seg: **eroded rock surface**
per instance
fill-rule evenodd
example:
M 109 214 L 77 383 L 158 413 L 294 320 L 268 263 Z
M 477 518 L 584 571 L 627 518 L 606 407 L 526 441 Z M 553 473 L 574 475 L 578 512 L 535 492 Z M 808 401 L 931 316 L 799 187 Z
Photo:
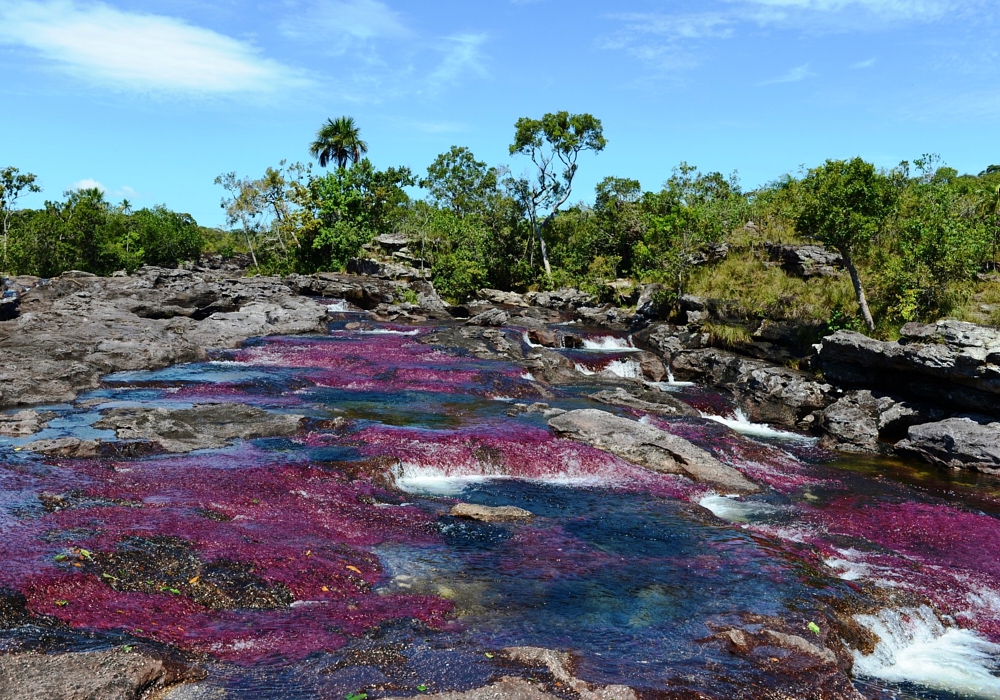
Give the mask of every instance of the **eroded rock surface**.
M 251 406 L 229 403 L 198 404 L 190 408 L 177 409 L 165 408 L 121 408 L 109 410 L 94 426 L 101 429 L 115 430 L 117 437 L 122 440 L 141 440 L 154 442 L 168 452 L 179 453 L 226 446 L 236 439 L 295 435 L 304 416 L 298 415 L 277 413 Z
M 707 452 L 684 439 L 652 426 L 594 409 L 584 409 L 569 412 L 551 419 L 548 424 L 562 436 L 587 443 L 657 472 L 687 475 L 694 480 L 711 484 L 735 493 L 750 493 L 759 491 L 759 487 L 747 479 L 735 469 L 718 461 Z
M 514 506 L 505 506 L 493 507 L 467 503 L 460 503 L 452 507 L 449 514 L 455 517 L 467 518 L 487 522 L 506 522 L 531 520 L 534 516 L 530 511 Z
M 954 469 L 964 469 L 1000 475 L 1000 423 L 982 416 L 963 416 L 910 427 L 906 438 L 895 445 L 898 451 L 937 465 Z
M 142 700 L 159 691 L 182 682 L 201 679 L 205 674 L 189 665 L 134 651 L 109 651 L 53 654 L 49 655 L 21 653 L 0 656 L 0 700 Z

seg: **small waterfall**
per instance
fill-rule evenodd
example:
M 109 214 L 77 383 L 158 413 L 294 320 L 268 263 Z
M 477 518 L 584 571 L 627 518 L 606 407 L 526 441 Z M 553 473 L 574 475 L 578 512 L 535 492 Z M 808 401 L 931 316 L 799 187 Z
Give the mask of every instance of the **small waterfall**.
M 945 626 L 928 606 L 918 608 L 886 609 L 872 615 L 856 615 L 855 619 L 878 636 L 880 640 L 872 654 L 865 655 L 855 651 L 854 674 L 894 682 L 908 682 L 938 690 L 986 700 L 1000 700 L 1000 679 L 994 673 L 999 667 L 1000 647 L 972 631 Z
M 757 437 L 803 441 L 815 441 L 813 437 L 776 429 L 766 424 L 751 422 L 741 409 L 737 408 L 732 417 L 728 418 L 712 414 L 702 413 L 702 417 L 722 424 L 742 434 Z
M 582 340 L 584 349 L 596 351 L 613 352 L 638 352 L 639 350 L 632 345 L 631 338 L 622 338 L 611 336 L 599 336 L 601 337 L 583 338 Z

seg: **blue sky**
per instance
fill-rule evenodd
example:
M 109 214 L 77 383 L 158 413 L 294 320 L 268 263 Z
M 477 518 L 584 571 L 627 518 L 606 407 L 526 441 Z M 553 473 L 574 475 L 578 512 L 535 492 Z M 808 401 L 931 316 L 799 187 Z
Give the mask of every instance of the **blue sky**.
M 553 111 L 590 112 L 603 120 L 608 146 L 603 154 L 583 159 L 574 198 L 590 200 L 594 185 L 606 175 L 638 178 L 647 189 L 657 188 L 680 161 L 727 173 L 737 169 L 745 186 L 753 186 L 831 157 L 862 156 L 884 167 L 931 152 L 965 173 L 1000 162 L 1000 42 L 997 3 L 980 0 L 623 0 L 615 2 L 548 0 L 413 1 L 409 0 L 154 1 L 0 0 L 0 164 L 36 173 L 45 191 L 31 206 L 81 183 L 100 183 L 114 200 L 127 196 L 136 207 L 164 203 L 211 226 L 223 223 L 214 176 L 227 171 L 256 176 L 281 159 L 308 161 L 307 146 L 322 120 L 346 114 L 356 117 L 376 166 L 408 165 L 421 175 L 436 155 L 454 144 L 469 146 L 479 158 L 521 172 L 525 165 L 506 155 L 516 118 Z

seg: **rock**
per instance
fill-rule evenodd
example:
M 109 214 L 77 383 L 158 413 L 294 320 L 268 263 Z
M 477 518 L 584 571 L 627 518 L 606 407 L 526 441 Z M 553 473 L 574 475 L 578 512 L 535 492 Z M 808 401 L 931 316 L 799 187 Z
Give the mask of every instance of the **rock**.
M 526 307 L 529 305 L 523 295 L 513 292 L 509 292 L 492 289 L 482 289 L 477 294 L 478 298 L 493 304 L 505 306 Z
M 9 415 L 0 415 L 0 436 L 21 437 L 34 434 L 47 426 L 47 422 L 57 415 L 51 412 L 40 413 L 33 410 L 23 410 Z
M 607 390 L 589 395 L 592 399 L 606 404 L 630 408 L 660 415 L 676 417 L 680 416 L 699 417 L 699 412 L 689 405 L 664 392 L 636 387 L 631 387 L 627 390 L 619 386 L 612 390 Z
M 888 447 L 879 440 L 892 441 L 900 440 L 909 426 L 941 419 L 945 416 L 942 411 L 918 404 L 898 401 L 887 395 L 866 390 L 849 392 L 821 412 L 819 425 L 828 435 L 824 437 L 823 445 L 847 452 L 882 452 Z
M 731 493 L 750 493 L 759 491 L 759 487 L 752 483 L 736 470 L 719 462 L 707 452 L 685 440 L 657 428 L 595 409 L 584 409 L 569 412 L 551 419 L 548 424 L 560 435 L 589 444 L 657 472 L 687 475 L 694 480 L 713 484 Z
M 958 411 L 1000 416 L 1000 330 L 957 321 L 940 321 L 935 324 L 908 324 L 903 327 L 901 340 L 894 342 L 883 342 L 854 332 L 839 331 L 823 339 L 818 356 L 824 376 L 846 387 L 881 390 L 903 399 L 925 401 L 937 407 L 947 406 Z
M 817 245 L 796 245 L 772 243 L 765 243 L 765 247 L 773 261 L 779 262 L 785 271 L 803 278 L 822 276 L 840 276 L 843 262 L 840 254 Z
M 694 381 L 729 390 L 751 420 L 795 427 L 813 411 L 822 410 L 839 397 L 834 387 L 804 372 L 783 367 L 776 367 L 764 361 L 746 358 L 727 351 L 709 348 L 702 350 L 683 351 L 673 356 L 671 365 L 676 376 L 681 379 Z
M 529 511 L 513 506 L 492 507 L 466 503 L 459 503 L 450 510 L 450 516 L 466 518 L 487 522 L 500 522 L 525 521 L 533 519 L 533 514 Z
M 575 310 L 578 319 L 590 325 L 596 325 L 615 330 L 625 330 L 631 327 L 635 316 L 612 304 L 607 304 L 600 307 L 581 306 Z
M 387 280 L 410 281 L 430 279 L 431 274 L 429 269 L 421 270 L 401 264 L 382 262 L 367 258 L 354 258 L 348 261 L 347 268 L 348 274 L 368 276 Z
M 662 323 L 655 323 L 636 333 L 632 337 L 637 347 L 642 347 L 655 353 L 668 364 L 672 361 L 673 357 L 686 350 L 691 350 L 707 348 L 710 344 L 710 334 L 695 330 L 688 326 L 678 326 Z
M 529 666 L 543 666 L 555 680 L 577 694 L 583 700 L 638 700 L 635 691 L 624 685 L 612 685 L 593 688 L 586 682 L 575 677 L 572 671 L 572 657 L 568 653 L 537 647 L 520 646 L 504 648 L 504 655 L 512 661 Z
M 524 298 L 529 304 L 555 310 L 570 311 L 582 306 L 592 306 L 596 301 L 593 296 L 577 289 L 564 287 L 550 292 L 528 292 Z
M 95 652 L 65 653 L 46 655 L 27 653 L 0 655 L 0 700 L 141 700 L 178 683 L 203 679 L 206 675 L 190 665 L 145 653 L 115 650 Z
M 992 474 L 1000 474 L 1000 423 L 981 416 L 961 416 L 937 422 L 913 426 L 909 428 L 906 439 L 896 444 L 896 450 L 901 453 L 916 457 L 933 464 L 954 469 L 965 469 Z
M 209 348 L 232 347 L 255 335 L 321 333 L 328 327 L 324 307 L 304 298 L 277 278 L 234 278 L 220 272 L 144 267 L 133 276 L 109 278 L 66 274 L 23 293 L 19 316 L 12 320 L 0 322 L 0 345 L 3 349 L 3 361 L 0 365 L 0 406 L 66 402 L 74 399 L 78 392 L 98 387 L 101 376 L 112 372 L 156 368 L 204 359 Z
M 643 376 L 650 381 L 654 382 L 658 382 L 662 381 L 668 377 L 668 373 L 662 361 L 653 353 L 643 351 L 637 354 L 637 360 L 642 371 Z
M 469 319 L 465 324 L 472 326 L 494 326 L 494 327 L 507 325 L 510 321 L 510 315 L 505 311 L 498 309 L 489 309 Z
M 530 343 L 537 346 L 541 346 L 553 348 L 558 348 L 562 346 L 558 334 L 550 329 L 544 328 L 539 329 L 531 329 L 527 331 L 527 337 Z
M 702 297 L 688 294 L 681 296 L 678 300 L 678 305 L 688 324 L 697 324 L 709 319 L 711 315 L 708 308 L 707 300 Z
M 373 243 L 389 254 L 397 252 L 405 248 L 409 245 L 409 241 L 405 235 L 396 233 L 382 234 L 373 238 Z
M 828 446 L 834 446 L 843 451 L 856 452 L 877 452 L 879 435 L 878 404 L 870 391 L 855 391 L 847 394 L 823 410 L 819 425 L 834 439 L 824 443 Z
M 108 411 L 93 427 L 114 430 L 119 440 L 142 440 L 154 442 L 168 452 L 181 453 L 199 449 L 220 448 L 238 439 L 295 435 L 304 416 L 270 412 L 256 407 L 230 403 L 202 404 L 182 409 L 162 408 L 119 408 Z
M 423 697 L 435 700 L 560 700 L 559 696 L 544 692 L 535 684 L 520 678 L 504 677 L 499 681 L 487 686 L 466 691 L 454 691 L 425 695 Z M 389 697 L 384 700 L 409 700 L 409 698 L 397 698 Z
M 39 440 L 23 445 L 22 450 L 55 457 L 88 458 L 97 457 L 101 442 L 93 440 L 83 440 L 73 437 L 62 437 L 62 438 Z
M 660 318 L 663 316 L 666 310 L 661 302 L 666 288 L 664 285 L 655 283 L 643 286 L 639 295 L 636 306 L 636 316 L 648 321 Z

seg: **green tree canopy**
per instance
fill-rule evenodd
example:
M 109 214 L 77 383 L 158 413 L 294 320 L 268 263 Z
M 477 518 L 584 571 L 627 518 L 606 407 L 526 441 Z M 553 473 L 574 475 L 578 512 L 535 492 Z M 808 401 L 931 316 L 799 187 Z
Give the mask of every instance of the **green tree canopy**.
M 336 162 L 338 168 L 345 168 L 348 162 L 358 163 L 368 151 L 368 144 L 360 138 L 360 131 L 352 117 L 342 116 L 335 120 L 329 119 L 322 125 L 309 149 L 312 156 L 317 158 L 321 167 L 325 167 L 331 162 Z

